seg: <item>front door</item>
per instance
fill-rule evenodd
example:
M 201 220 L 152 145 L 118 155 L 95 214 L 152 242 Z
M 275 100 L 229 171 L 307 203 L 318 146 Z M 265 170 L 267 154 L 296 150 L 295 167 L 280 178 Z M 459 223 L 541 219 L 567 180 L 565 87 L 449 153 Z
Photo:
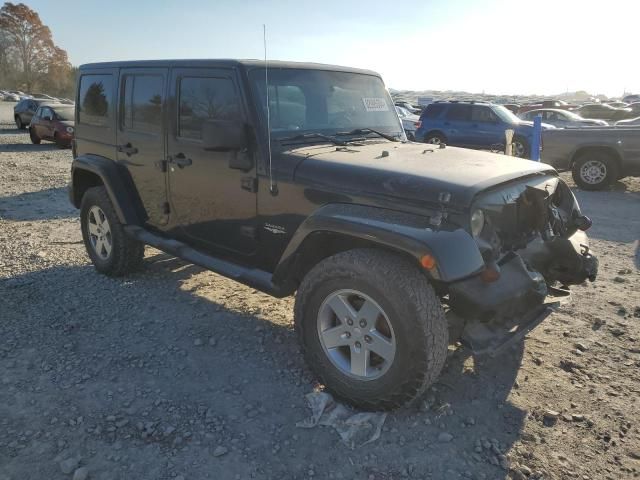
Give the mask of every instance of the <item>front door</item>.
M 505 144 L 506 140 L 505 135 L 505 130 L 509 127 L 499 119 L 490 107 L 483 105 L 473 105 L 472 110 L 472 125 L 473 145 L 482 148 L 494 148 Z
M 246 257 L 256 251 L 256 173 L 255 166 L 247 171 L 230 168 L 230 160 L 239 152 L 205 150 L 202 140 L 202 129 L 204 122 L 212 120 L 246 121 L 247 117 L 243 104 L 236 73 L 233 69 L 182 68 L 171 70 L 171 130 L 168 137 L 168 175 L 171 210 L 171 224 L 184 240 L 201 248 L 225 252 Z
M 130 68 L 121 70 L 119 89 L 119 98 L 117 144 L 117 154 L 118 162 L 127 169 L 133 180 L 147 216 L 147 223 L 153 226 L 161 227 L 168 222 L 168 207 L 166 191 L 166 175 L 164 170 L 165 150 L 166 115 L 163 108 L 168 69 L 164 68 Z

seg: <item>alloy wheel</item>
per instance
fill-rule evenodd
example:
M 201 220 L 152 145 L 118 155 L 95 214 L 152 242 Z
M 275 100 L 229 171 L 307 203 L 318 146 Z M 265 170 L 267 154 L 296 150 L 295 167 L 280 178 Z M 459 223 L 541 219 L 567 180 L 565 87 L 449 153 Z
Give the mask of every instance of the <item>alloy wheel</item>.
M 334 366 L 344 374 L 362 380 L 372 380 L 380 377 L 391 367 L 396 354 L 396 340 L 393 328 L 386 313 L 373 299 L 361 292 L 354 290 L 341 290 L 332 293 L 324 300 L 318 312 L 317 329 L 322 348 Z
M 93 249 L 100 259 L 105 260 L 109 260 L 113 246 L 113 241 L 110 226 L 105 214 L 99 206 L 93 206 L 89 209 L 88 216 L 88 229 L 90 242 Z
M 598 160 L 589 160 L 582 165 L 580 169 L 580 178 L 586 183 L 592 185 L 596 185 L 604 182 L 607 176 L 607 166 L 602 162 Z

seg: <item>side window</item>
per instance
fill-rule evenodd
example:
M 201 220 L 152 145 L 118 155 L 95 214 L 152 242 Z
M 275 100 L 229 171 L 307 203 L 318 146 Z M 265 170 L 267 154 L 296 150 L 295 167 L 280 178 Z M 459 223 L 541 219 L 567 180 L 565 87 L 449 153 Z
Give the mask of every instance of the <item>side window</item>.
M 33 116 L 34 119 L 39 118 L 42 114 L 42 109 L 40 108 L 37 110 L 36 111 Z
M 112 99 L 112 75 L 83 75 L 80 79 L 79 93 L 78 114 L 79 123 L 97 126 L 108 126 L 109 124 Z
M 123 80 L 123 87 L 124 96 L 121 102 L 121 128 L 143 133 L 158 134 L 161 132 L 162 120 L 162 105 L 163 77 L 159 75 L 144 75 L 126 75 Z
M 487 123 L 498 123 L 498 118 L 490 108 L 485 106 L 473 106 L 472 108 L 471 117 L 472 121 L 476 122 Z
M 449 119 L 447 120 L 466 121 L 470 120 L 471 114 L 471 106 L 462 104 L 451 104 L 445 118 Z
M 51 110 L 51 109 L 45 107 L 40 109 L 40 115 L 43 119 L 48 120 L 52 120 L 53 118 L 53 114 Z
M 431 104 L 427 106 L 422 115 L 422 118 L 435 118 L 439 116 L 442 112 L 444 110 L 445 106 L 444 104 Z
M 228 78 L 196 77 L 182 77 L 179 81 L 178 137 L 197 140 L 202 139 L 202 124 L 208 120 L 235 120 L 240 118 L 240 103 L 232 80 Z

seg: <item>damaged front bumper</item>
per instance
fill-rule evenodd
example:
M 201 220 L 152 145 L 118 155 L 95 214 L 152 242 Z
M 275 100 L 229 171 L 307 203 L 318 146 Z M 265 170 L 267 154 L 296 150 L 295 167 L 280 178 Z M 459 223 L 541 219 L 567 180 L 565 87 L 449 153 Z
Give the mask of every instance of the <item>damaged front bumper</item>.
M 491 275 L 480 274 L 448 285 L 450 316 L 463 326 L 461 339 L 477 354 L 489 353 L 494 354 L 506 345 L 519 340 L 547 317 L 554 307 L 569 295 L 568 287 L 589 280 L 594 282 L 598 271 L 598 260 L 590 250 L 587 235 L 576 227 L 580 222 L 587 229 L 591 222 L 580 213 L 575 199 L 568 188 L 562 191 L 562 203 L 553 193 L 547 192 L 544 198 L 537 190 L 533 194 L 541 198 L 539 205 L 535 204 L 531 188 L 527 187 L 523 195 L 513 196 L 515 207 L 496 210 L 503 215 L 492 225 L 493 230 L 485 231 L 486 238 L 478 241 L 484 245 L 500 245 L 495 239 L 506 238 L 512 241 L 512 247 L 503 252 L 501 257 L 495 261 L 497 250 L 485 251 L 487 270 Z M 511 228 L 507 235 L 496 226 L 500 220 L 505 225 L 504 213 L 510 209 L 513 215 L 511 225 L 518 225 L 518 229 Z M 522 243 L 515 234 L 523 225 L 525 231 L 539 231 Z M 530 213 L 546 210 L 550 213 L 544 215 Z M 523 198 L 528 202 L 523 209 Z

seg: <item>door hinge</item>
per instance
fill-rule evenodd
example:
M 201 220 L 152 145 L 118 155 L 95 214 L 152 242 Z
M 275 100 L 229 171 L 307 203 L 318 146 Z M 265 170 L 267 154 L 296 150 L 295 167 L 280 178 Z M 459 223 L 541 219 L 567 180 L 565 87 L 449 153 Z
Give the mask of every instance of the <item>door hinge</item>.
M 241 180 L 241 188 L 248 191 L 252 193 L 256 193 L 258 190 L 258 179 L 254 177 L 243 177 Z
M 164 202 L 162 206 L 163 213 L 166 215 L 168 215 L 170 212 L 170 205 L 168 202 Z

